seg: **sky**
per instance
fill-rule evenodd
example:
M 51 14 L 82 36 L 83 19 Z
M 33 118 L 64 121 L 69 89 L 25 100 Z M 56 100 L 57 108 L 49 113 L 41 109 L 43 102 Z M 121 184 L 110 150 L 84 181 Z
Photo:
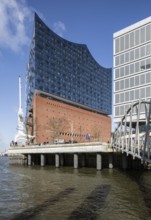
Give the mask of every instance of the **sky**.
M 7 150 L 11 141 L 12 141 L 17 133 L 17 117 L 19 101 L 18 92 L 18 77 L 21 76 L 22 80 L 22 101 L 24 116 L 25 114 L 25 78 L 26 70 L 29 59 L 30 46 L 32 37 L 34 12 L 36 12 L 47 25 L 51 29 L 64 38 L 72 42 L 86 44 L 94 58 L 99 64 L 105 67 L 113 68 L 113 33 L 118 31 L 134 23 L 151 16 L 151 0 L 69 0 L 0 0 L 0 152 Z

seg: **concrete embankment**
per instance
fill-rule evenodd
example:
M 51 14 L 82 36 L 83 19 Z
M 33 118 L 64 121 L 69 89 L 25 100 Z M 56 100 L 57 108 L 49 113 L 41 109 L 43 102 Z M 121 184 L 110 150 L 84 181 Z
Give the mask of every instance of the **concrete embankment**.
M 82 167 L 93 167 L 99 170 L 106 168 L 112 169 L 113 167 L 120 168 L 125 169 L 123 170 L 130 169 L 138 169 L 142 168 L 141 160 L 137 159 L 133 160 L 131 156 L 127 156 L 119 152 L 114 152 L 110 145 L 106 143 L 96 142 L 90 143 L 67 144 L 45 145 L 29 145 L 22 147 L 18 146 L 12 147 L 8 150 L 8 154 L 10 159 L 10 164 L 16 164 L 32 166 L 35 165 L 45 166 L 47 165 L 54 166 L 57 168 L 65 166 L 71 166 L 76 169 Z

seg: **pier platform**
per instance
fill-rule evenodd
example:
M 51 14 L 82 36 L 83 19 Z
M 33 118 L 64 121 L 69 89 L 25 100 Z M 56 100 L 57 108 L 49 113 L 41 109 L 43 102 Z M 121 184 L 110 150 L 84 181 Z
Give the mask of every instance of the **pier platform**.
M 46 166 L 44 165 L 51 163 L 48 161 L 54 161 L 54 166 L 59 167 L 64 164 L 68 164 L 69 163 L 67 162 L 72 160 L 72 162 L 74 168 L 78 168 L 80 164 L 85 165 L 87 156 L 88 154 L 95 155 L 96 165 L 96 169 L 101 171 L 102 167 L 102 155 L 104 154 L 108 157 L 108 161 L 109 165 L 108 166 L 109 168 L 113 168 L 113 155 L 112 157 L 113 150 L 110 145 L 110 144 L 102 142 L 89 142 L 85 143 L 63 144 L 50 144 L 31 145 L 21 146 L 13 146 L 9 148 L 8 153 L 11 162 L 15 161 L 14 163 L 24 164 L 31 165 L 38 164 L 42 166 Z M 68 156 L 66 155 L 70 155 L 70 157 Z

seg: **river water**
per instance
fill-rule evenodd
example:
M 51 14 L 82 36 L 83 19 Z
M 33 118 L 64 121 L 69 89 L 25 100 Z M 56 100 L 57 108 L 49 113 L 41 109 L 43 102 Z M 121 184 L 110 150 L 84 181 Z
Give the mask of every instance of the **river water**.
M 97 171 L 93 168 L 81 168 L 76 170 L 71 167 L 56 168 L 51 166 L 44 167 L 36 166 L 31 167 L 23 166 L 15 166 L 9 165 L 9 159 L 6 157 L 0 157 L 0 220 L 71 220 L 140 220 L 151 220 L 151 171 L 122 171 L 114 169 L 113 170 L 105 169 L 101 171 Z

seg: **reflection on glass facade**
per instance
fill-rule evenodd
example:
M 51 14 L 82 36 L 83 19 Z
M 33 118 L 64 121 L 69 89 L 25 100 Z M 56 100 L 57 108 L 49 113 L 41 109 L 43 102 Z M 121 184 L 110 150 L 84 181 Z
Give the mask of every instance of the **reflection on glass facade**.
M 111 93 L 112 89 L 112 77 L 111 68 L 104 68 L 97 63 L 92 56 L 89 51 L 86 45 L 73 43 L 62 38 L 56 34 L 46 26 L 40 18 L 35 14 L 35 21 L 33 37 L 31 47 L 27 72 L 26 77 L 27 113 L 31 106 L 33 96 L 35 89 L 41 90 L 41 91 L 53 94 L 58 96 L 87 106 L 93 108 L 103 111 L 107 114 L 111 114 L 112 97 Z
M 115 122 L 119 122 L 121 118 L 125 113 L 130 106 L 132 102 L 136 102 L 140 99 L 147 99 L 151 97 L 151 17 L 145 19 L 118 32 L 114 33 L 114 114 Z M 141 113 L 144 112 L 143 108 Z

